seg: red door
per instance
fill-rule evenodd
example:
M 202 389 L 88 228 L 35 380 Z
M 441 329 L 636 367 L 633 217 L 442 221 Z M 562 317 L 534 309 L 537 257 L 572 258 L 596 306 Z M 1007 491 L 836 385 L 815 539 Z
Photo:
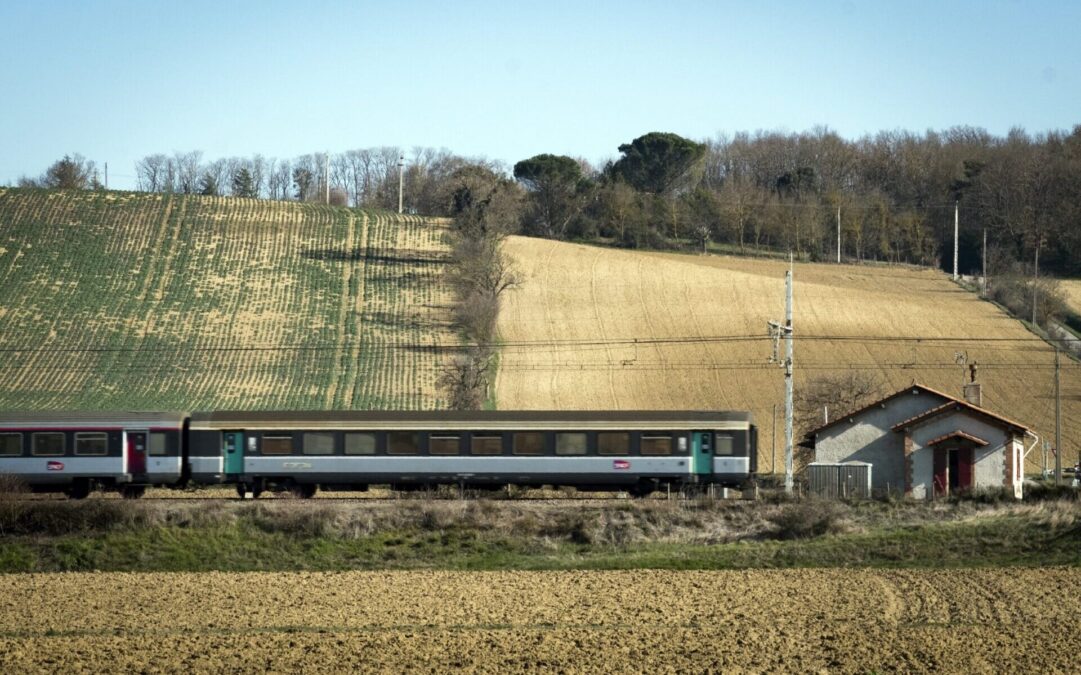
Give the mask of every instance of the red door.
M 973 483 L 974 449 L 970 447 L 967 448 L 960 448 L 956 450 L 957 454 L 957 487 L 959 491 L 971 490 Z
M 127 461 L 127 472 L 133 474 L 146 474 L 147 432 L 132 432 L 128 431 L 126 435 L 127 441 L 126 451 Z
M 937 497 L 947 495 L 949 491 L 948 474 L 948 451 L 944 448 L 936 445 L 933 449 L 933 495 Z

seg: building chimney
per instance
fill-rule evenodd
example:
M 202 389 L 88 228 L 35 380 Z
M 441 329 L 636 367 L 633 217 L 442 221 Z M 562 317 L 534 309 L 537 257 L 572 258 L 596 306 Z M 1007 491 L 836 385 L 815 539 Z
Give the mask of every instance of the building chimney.
M 963 396 L 966 402 L 977 407 L 982 407 L 982 397 L 981 384 L 973 382 L 964 384 L 963 389 Z

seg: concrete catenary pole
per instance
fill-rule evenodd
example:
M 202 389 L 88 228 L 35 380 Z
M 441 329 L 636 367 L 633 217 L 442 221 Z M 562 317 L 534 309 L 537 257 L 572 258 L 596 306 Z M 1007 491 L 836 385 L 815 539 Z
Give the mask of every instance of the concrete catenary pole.
M 841 207 L 838 205 L 836 217 L 837 229 L 837 264 L 841 263 Z
M 108 162 L 104 162 L 104 188 L 107 192 L 108 188 Z
M 398 166 L 399 170 L 399 189 L 398 212 L 400 215 L 403 211 L 403 192 L 404 160 L 404 155 L 399 158 Z
M 785 374 L 786 395 L 785 424 L 785 491 L 791 493 L 794 487 L 793 462 L 793 401 L 794 395 L 793 376 L 793 260 L 790 252 L 790 268 L 786 274 L 786 319 L 784 328 L 786 343 Z
M 1055 351 L 1055 375 L 1054 379 L 1055 397 L 1055 475 L 1056 485 L 1062 485 L 1062 465 L 1061 458 L 1063 449 L 1061 439 L 1061 409 L 1060 386 L 1060 373 L 1059 350 L 1056 344 Z
M 985 227 L 983 230 L 982 257 L 982 273 L 981 271 L 983 289 L 986 291 L 988 286 L 987 277 L 987 231 Z
M 325 160 L 324 167 L 325 171 L 324 175 L 325 195 L 325 201 L 328 206 L 329 204 L 330 191 L 329 178 L 329 153 L 325 153 Z
M 959 201 L 955 200 L 954 248 L 953 253 L 953 279 L 958 280 L 958 253 L 959 245 L 958 241 L 959 237 Z
M 1032 326 L 1035 327 L 1037 323 L 1037 304 L 1038 282 L 1038 263 L 1040 246 L 1040 242 L 1038 241 L 1035 249 L 1034 272 L 1033 290 L 1032 309 Z

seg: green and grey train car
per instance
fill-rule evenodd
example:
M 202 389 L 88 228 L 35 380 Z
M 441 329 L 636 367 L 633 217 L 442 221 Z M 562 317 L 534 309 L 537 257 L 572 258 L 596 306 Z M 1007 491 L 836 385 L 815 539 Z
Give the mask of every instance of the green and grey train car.
M 258 494 L 267 489 L 288 489 L 302 496 L 312 496 L 317 488 L 361 490 L 375 484 L 410 489 L 449 483 L 469 488 L 554 485 L 593 490 L 624 490 L 641 495 L 663 486 L 719 485 L 736 486 L 745 483 L 756 471 L 756 431 L 749 413 L 697 411 L 537 411 L 335 412 L 310 411 L 306 412 L 193 412 L 190 421 L 189 475 L 194 483 L 233 483 L 242 492 Z
M 0 412 L 0 473 L 14 476 L 37 492 L 65 492 L 75 498 L 85 497 L 94 489 L 117 490 L 127 497 L 140 497 L 147 486 L 175 486 L 184 481 L 184 434 L 187 417 L 186 413 L 110 412 Z

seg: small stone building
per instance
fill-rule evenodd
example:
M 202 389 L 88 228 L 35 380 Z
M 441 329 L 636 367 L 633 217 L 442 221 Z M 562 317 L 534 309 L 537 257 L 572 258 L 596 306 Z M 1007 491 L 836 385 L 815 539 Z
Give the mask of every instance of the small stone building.
M 929 499 L 960 491 L 1006 486 L 1018 498 L 1022 497 L 1024 437 L 1029 431 L 1027 427 L 980 407 L 979 384 L 966 385 L 966 401 L 918 384 L 906 388 L 861 409 L 838 418 L 808 433 L 802 444 L 813 449 L 817 463 L 866 462 L 872 464 L 872 489 L 877 492 L 901 492 L 916 499 Z

